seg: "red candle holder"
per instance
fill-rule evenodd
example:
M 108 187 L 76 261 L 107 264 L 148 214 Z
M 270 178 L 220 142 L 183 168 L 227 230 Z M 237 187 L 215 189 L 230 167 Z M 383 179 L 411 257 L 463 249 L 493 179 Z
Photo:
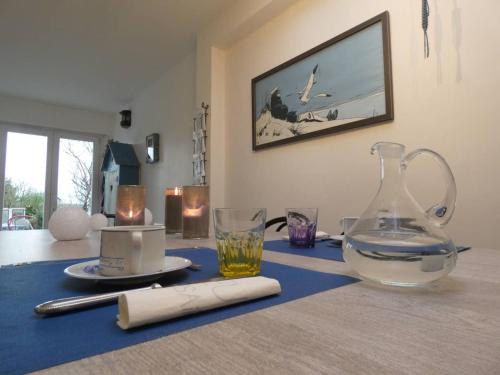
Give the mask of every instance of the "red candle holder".
M 165 189 L 165 232 L 168 234 L 182 233 L 182 211 L 183 189 L 178 187 L 173 188 L 169 188 Z

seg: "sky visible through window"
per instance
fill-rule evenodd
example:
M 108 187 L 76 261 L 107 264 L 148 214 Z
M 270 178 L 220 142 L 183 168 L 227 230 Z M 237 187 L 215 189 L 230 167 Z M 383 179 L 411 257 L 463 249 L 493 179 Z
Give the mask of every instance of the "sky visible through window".
M 47 137 L 45 136 L 8 132 L 7 137 L 6 163 L 5 178 L 10 180 L 15 184 L 19 184 L 24 183 L 38 192 L 45 192 L 47 141 Z

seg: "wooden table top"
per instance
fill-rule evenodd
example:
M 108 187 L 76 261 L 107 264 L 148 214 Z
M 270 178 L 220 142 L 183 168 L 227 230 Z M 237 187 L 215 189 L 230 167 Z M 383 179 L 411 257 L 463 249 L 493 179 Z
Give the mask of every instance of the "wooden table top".
M 128 373 L 245 374 L 267 373 L 278 374 L 468 374 L 500 374 L 500 251 L 475 248 L 459 255 L 456 269 L 436 287 L 424 290 L 378 287 L 365 282 L 361 282 L 189 330 L 151 341 L 54 367 L 37 372 L 43 374 L 93 373 L 106 374 Z M 98 234 L 93 234 L 81 241 L 55 242 L 47 231 L 0 232 L 0 265 L 20 262 L 97 256 L 99 251 Z M 345 263 L 266 251 L 263 259 L 324 272 L 353 275 Z M 213 240 L 185 240 L 168 238 L 167 248 L 203 246 L 214 247 Z

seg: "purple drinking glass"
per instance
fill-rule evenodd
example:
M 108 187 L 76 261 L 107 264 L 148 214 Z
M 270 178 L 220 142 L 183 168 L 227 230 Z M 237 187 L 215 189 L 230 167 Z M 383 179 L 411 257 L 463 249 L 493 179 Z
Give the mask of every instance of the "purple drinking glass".
M 290 246 L 304 248 L 313 248 L 315 245 L 315 241 L 317 226 L 318 208 L 288 208 L 286 212 Z

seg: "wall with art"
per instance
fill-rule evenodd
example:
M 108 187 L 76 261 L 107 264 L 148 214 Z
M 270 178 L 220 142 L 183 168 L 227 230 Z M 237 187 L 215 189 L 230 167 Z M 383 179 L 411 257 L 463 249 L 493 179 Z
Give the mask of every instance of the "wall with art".
M 179 186 L 193 183 L 192 161 L 193 145 L 192 140 L 195 86 L 195 54 L 192 53 L 167 70 L 162 77 L 140 93 L 134 100 L 130 107 L 132 111 L 132 122 L 130 128 L 125 129 L 120 126 L 118 116 L 114 127 L 113 138 L 118 141 L 133 144 L 141 164 L 141 184 L 147 186 L 146 205 L 152 212 L 155 222 L 164 222 L 164 189 L 169 186 Z M 152 164 L 146 164 L 146 137 L 154 133 L 159 133 L 159 161 Z
M 457 210 L 447 229 L 457 243 L 492 247 L 500 245 L 500 241 L 495 233 L 500 217 L 500 173 L 498 169 L 500 129 L 496 112 L 499 95 L 500 73 L 495 63 L 500 57 L 500 28 L 494 16 L 500 12 L 500 3 L 487 0 L 488 12 L 471 2 L 457 0 L 445 2 L 430 1 L 429 29 L 430 55 L 425 59 L 420 1 L 310 0 L 295 3 L 275 17 L 219 51 L 212 49 L 212 83 L 210 95 L 198 98 L 204 100 L 223 98 L 219 108 L 212 102 L 213 113 L 221 120 L 211 124 L 213 130 L 224 136 L 212 140 L 211 149 L 225 149 L 221 164 L 210 164 L 223 179 L 224 198 L 217 202 L 228 206 L 268 207 L 270 217 L 282 215 L 284 207 L 297 206 L 320 207 L 320 230 L 339 232 L 338 222 L 341 217 L 361 214 L 376 192 L 379 182 L 379 167 L 377 157 L 369 155 L 371 145 L 381 140 L 404 143 L 408 151 L 425 146 L 442 154 L 454 172 L 458 188 Z M 393 88 L 394 92 L 394 120 L 378 124 L 256 151 L 252 151 L 252 116 L 251 79 L 386 10 L 390 13 Z M 409 188 L 424 207 L 437 202 L 445 191 L 438 165 L 424 158 L 414 162 L 409 171 Z M 204 93 L 198 84 L 197 94 Z M 223 80 L 223 88 L 217 86 Z

